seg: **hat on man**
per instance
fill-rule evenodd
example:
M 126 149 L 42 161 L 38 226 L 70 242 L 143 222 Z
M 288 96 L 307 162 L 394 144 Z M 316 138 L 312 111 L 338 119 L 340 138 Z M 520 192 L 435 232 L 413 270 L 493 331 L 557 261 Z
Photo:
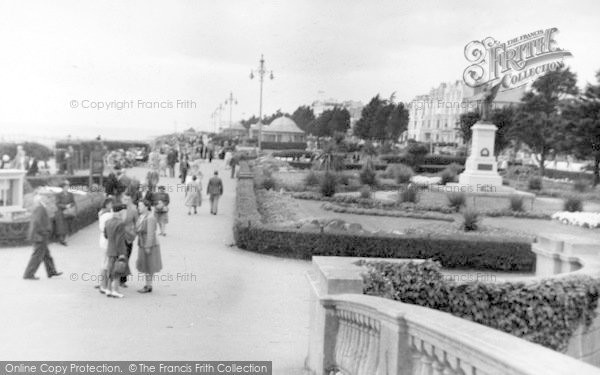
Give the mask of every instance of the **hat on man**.
M 119 212 L 127 208 L 127 205 L 123 204 L 118 204 L 113 206 L 113 212 Z

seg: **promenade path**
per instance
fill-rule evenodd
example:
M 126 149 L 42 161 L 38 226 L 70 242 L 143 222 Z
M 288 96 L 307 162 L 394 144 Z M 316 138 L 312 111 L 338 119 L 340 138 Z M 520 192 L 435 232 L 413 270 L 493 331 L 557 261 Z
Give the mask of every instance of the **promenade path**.
M 65 272 L 61 277 L 48 279 L 42 265 L 38 271 L 39 281 L 26 281 L 21 278 L 31 252 L 31 247 L 0 248 L 0 264 L 4 267 L 0 277 L 0 360 L 264 360 L 273 361 L 274 374 L 301 374 L 308 345 L 308 287 L 303 273 L 310 268 L 310 262 L 271 257 L 244 251 L 233 246 L 232 226 L 234 210 L 235 184 L 221 160 L 202 164 L 203 188 L 218 165 L 225 189 L 217 216 L 210 215 L 206 195 L 198 215 L 187 216 L 183 191 L 177 179 L 162 177 L 160 183 L 172 188 L 169 224 L 166 237 L 159 237 L 164 267 L 152 293 L 143 295 L 135 292 L 145 284 L 133 266 L 134 274 L 123 299 L 107 298 L 93 288 L 101 259 L 101 252 L 98 247 L 98 224 L 91 225 L 70 237 L 68 247 L 51 243 L 50 249 L 59 270 Z M 147 170 L 135 167 L 126 173 L 142 178 Z M 131 265 L 135 264 L 138 249 L 135 245 Z

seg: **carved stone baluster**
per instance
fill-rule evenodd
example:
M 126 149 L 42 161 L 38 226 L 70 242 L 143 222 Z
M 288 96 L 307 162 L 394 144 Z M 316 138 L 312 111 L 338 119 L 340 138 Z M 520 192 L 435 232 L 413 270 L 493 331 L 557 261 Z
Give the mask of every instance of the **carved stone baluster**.
M 425 342 L 421 340 L 421 346 L 420 351 L 422 354 L 420 361 L 422 366 L 419 375 L 433 375 L 433 360 L 432 358 L 427 351 L 425 346 Z
M 436 375 L 443 375 L 443 372 L 445 368 L 445 364 L 436 356 L 434 356 L 432 357 L 433 363 L 433 374 Z
M 363 355 L 359 365 L 358 374 L 361 375 L 363 374 L 368 375 L 373 374 L 373 372 L 370 368 L 370 362 L 372 358 L 371 348 L 373 344 L 372 329 L 372 319 L 368 317 L 363 317 L 363 332 L 364 338 L 363 351 Z
M 350 349 L 347 358 L 346 366 L 344 368 L 348 370 L 352 374 L 354 374 L 356 370 L 356 366 L 358 350 L 360 341 L 360 327 L 358 323 L 358 314 L 355 312 L 351 312 L 351 317 L 350 321 L 351 333 Z
M 349 329 L 346 318 L 346 312 L 342 310 L 338 310 L 338 318 L 339 326 L 338 337 L 336 345 L 335 358 L 335 363 L 337 367 L 341 366 L 348 341 Z
M 356 350 L 355 354 L 354 354 L 352 366 L 350 370 L 353 375 L 361 374 L 360 371 L 361 364 L 363 363 L 365 356 L 364 351 L 367 337 L 365 330 L 364 322 L 365 318 L 362 314 L 356 314 L 357 327 L 356 327 L 358 335 L 357 337 Z
M 349 319 L 349 312 L 342 309 L 340 318 L 343 323 L 344 330 L 344 334 L 342 338 L 342 342 L 341 346 L 340 355 L 338 359 L 337 358 L 337 363 L 338 367 L 344 369 L 347 360 L 346 359 L 349 351 L 352 329 Z
M 412 375 L 416 375 L 421 373 L 421 359 L 422 355 L 423 355 L 419 349 L 418 339 L 414 336 L 410 335 L 410 343 L 411 341 L 410 347 L 412 358 Z
M 460 370 L 460 359 L 456 357 L 456 362 L 454 366 L 452 364 L 453 361 L 450 359 L 447 352 L 444 352 L 444 369 L 442 373 L 444 375 L 460 375 L 462 374 L 454 369 L 455 368 L 461 371 L 463 370 Z
M 370 319 L 369 339 L 368 358 L 365 369 L 367 374 L 375 374 L 377 371 L 380 359 L 379 357 L 380 337 L 380 322 L 374 319 Z

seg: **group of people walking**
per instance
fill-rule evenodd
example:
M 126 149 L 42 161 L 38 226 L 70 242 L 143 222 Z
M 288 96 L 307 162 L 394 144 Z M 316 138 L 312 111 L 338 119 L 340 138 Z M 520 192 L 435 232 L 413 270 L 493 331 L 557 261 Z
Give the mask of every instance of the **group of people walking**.
M 107 185 L 112 190 L 104 201 L 98 215 L 100 258 L 100 272 L 96 288 L 104 295 L 115 298 L 123 298 L 122 288 L 127 288 L 128 279 L 132 274 L 129 264 L 137 238 L 137 256 L 135 267 L 139 273 L 144 275 L 145 285 L 138 293 L 152 293 L 152 283 L 155 274 L 162 270 L 162 260 L 158 236 L 165 236 L 171 199 L 164 185 L 157 186 L 161 175 L 151 166 L 146 183 L 140 184 L 137 180 L 128 178 L 122 169 L 117 169 Z M 35 275 L 41 263 L 44 263 L 48 277 L 60 276 L 62 272 L 57 271 L 48 246 L 55 228 L 58 229 L 57 241 L 66 246 L 66 236 L 70 230 L 71 222 L 77 212 L 74 196 L 69 190 L 69 182 L 63 182 L 61 192 L 53 196 L 54 204 L 45 195 L 38 191 L 34 196 L 34 204 L 29 231 L 29 238 L 33 243 L 33 253 L 24 273 L 24 279 L 39 279 Z M 198 170 L 192 175 L 186 176 L 184 205 L 188 208 L 188 215 L 197 214 L 202 202 L 202 173 Z M 216 169 L 206 185 L 206 193 L 209 198 L 211 215 L 217 215 L 219 199 L 223 193 L 223 183 Z

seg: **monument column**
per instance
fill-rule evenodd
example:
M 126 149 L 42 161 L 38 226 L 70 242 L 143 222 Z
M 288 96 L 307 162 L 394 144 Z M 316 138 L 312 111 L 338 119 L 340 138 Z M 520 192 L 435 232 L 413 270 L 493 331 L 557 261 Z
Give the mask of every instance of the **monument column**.
M 497 170 L 497 163 L 494 154 L 495 135 L 497 128 L 493 123 L 479 121 L 471 127 L 472 133 L 472 142 L 471 153 L 466 161 L 465 167 L 465 171 L 459 175 L 459 185 L 469 186 L 469 191 L 498 191 L 502 186 L 502 179 Z

